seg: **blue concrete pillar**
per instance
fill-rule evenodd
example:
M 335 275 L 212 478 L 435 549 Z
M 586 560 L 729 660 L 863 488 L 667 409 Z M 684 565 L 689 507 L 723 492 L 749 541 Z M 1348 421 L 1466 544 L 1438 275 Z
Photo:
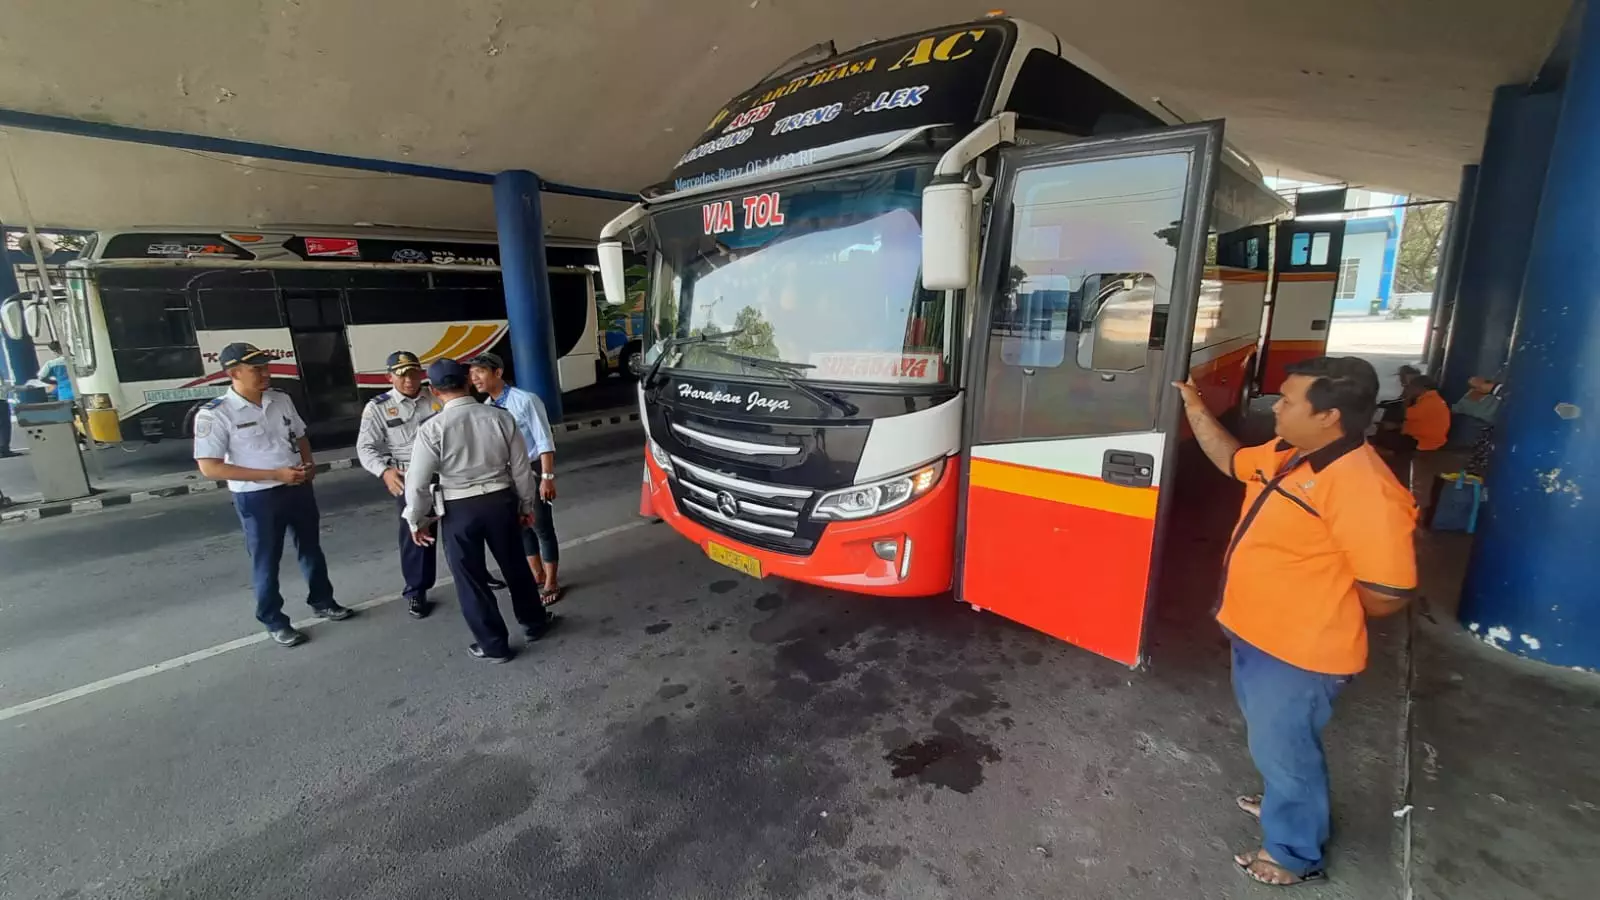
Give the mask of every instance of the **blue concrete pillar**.
M 1476 375 L 1497 376 L 1506 362 L 1529 252 L 1529 238 L 1534 226 L 1561 98 L 1559 93 L 1530 93 L 1525 86 L 1509 85 L 1496 89 L 1480 165 L 1475 208 L 1468 234 L 1451 333 L 1444 353 L 1441 376 L 1445 396 L 1453 400 L 1466 392 L 1468 379 Z
M 1487 482 L 1492 495 L 1480 527 L 1462 598 L 1461 618 L 1479 635 L 1517 653 L 1559 665 L 1600 669 L 1600 424 L 1600 236 L 1600 99 L 1600 8 L 1589 5 L 1570 70 L 1527 267 L 1521 312 Z
M 1379 310 L 1388 310 L 1391 306 L 1390 302 L 1395 272 L 1399 242 L 1403 234 L 1406 212 L 1406 207 L 1400 206 L 1391 211 L 1391 221 L 1386 239 L 1377 294 Z M 1398 202 L 1405 202 L 1407 198 L 1401 197 Z
M 1463 167 L 1455 203 L 1451 211 L 1450 220 L 1437 274 L 1430 323 L 1429 341 L 1425 358 L 1427 371 L 1434 376 L 1439 375 L 1447 337 L 1453 321 L 1456 297 L 1465 251 L 1464 247 L 1473 214 L 1479 168 L 1476 164 Z
M 533 173 L 522 169 L 499 172 L 494 179 L 493 192 L 512 359 L 519 386 L 541 397 L 553 424 L 562 420 L 562 407 L 540 199 L 540 179 Z

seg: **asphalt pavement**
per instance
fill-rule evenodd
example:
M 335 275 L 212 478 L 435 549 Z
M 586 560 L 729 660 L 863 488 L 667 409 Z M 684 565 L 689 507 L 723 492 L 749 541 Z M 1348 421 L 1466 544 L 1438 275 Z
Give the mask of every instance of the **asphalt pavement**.
M 0 896 L 8 898 L 585 898 L 1218 898 L 1256 895 L 1228 859 L 1257 839 L 1231 798 L 1254 784 L 1227 681 L 1225 644 L 1205 615 L 1233 500 L 1207 507 L 1184 525 L 1152 633 L 1150 668 L 1131 671 L 944 598 L 880 601 L 745 577 L 716 565 L 665 527 L 638 519 L 638 434 L 621 434 L 564 455 L 557 513 L 568 592 L 561 629 L 502 667 L 474 661 L 450 588 L 432 618 L 413 622 L 397 602 L 394 508 L 373 479 L 358 471 L 325 473 L 316 481 L 333 581 L 342 603 L 377 603 L 349 622 L 317 624 L 307 645 L 289 650 L 256 640 L 239 527 L 224 495 L 198 495 L 41 522 L 0 534 Z M 1379 639 L 1373 670 L 1348 692 L 1330 733 L 1337 819 L 1332 884 L 1298 889 L 1298 897 L 1399 898 L 1399 728 L 1403 673 L 1392 635 Z M 283 586 L 295 616 L 305 615 L 298 571 L 286 560 Z M 1054 560 L 1040 576 L 1060 578 L 1069 603 L 1073 564 Z M 91 686 L 41 709 L 21 705 Z

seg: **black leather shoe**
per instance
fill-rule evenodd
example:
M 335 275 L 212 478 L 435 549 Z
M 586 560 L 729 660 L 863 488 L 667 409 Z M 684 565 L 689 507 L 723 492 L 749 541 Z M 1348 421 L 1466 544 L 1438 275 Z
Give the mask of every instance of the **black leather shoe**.
M 411 617 L 417 619 L 421 619 L 425 618 L 430 614 L 433 604 L 427 599 L 425 595 L 408 598 L 408 612 Z
M 326 607 L 315 609 L 313 614 L 320 618 L 332 621 L 341 621 L 350 618 L 355 615 L 355 611 L 335 603 Z
M 479 644 L 474 643 L 469 646 L 468 653 L 476 659 L 497 664 L 510 662 L 514 654 L 508 651 L 504 656 L 494 656 L 487 654 Z
M 526 639 L 529 643 L 538 641 L 555 629 L 562 619 L 559 615 L 550 614 L 542 624 L 524 627 L 523 632 Z
M 270 633 L 272 639 L 281 646 L 292 647 L 306 642 L 309 638 L 304 633 L 290 626 L 275 630 Z

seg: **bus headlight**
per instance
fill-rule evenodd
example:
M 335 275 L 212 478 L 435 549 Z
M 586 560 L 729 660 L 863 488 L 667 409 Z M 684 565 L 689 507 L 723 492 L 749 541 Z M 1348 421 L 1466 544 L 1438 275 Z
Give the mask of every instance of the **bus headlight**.
M 938 482 L 946 465 L 943 458 L 913 471 L 878 481 L 833 491 L 823 495 L 818 501 L 810 517 L 820 520 L 852 520 L 865 518 L 895 509 L 929 492 Z
M 648 442 L 651 455 L 658 467 L 662 469 L 664 473 L 674 474 L 674 468 L 672 464 L 670 456 L 652 439 Z
M 85 406 L 89 410 L 112 409 L 113 404 L 109 394 L 101 393 L 89 393 L 84 396 Z

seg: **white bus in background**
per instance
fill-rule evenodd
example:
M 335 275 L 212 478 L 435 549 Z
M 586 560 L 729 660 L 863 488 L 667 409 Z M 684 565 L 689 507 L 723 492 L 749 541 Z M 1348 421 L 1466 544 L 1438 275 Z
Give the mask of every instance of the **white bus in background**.
M 70 357 L 93 437 L 104 442 L 190 437 L 195 408 L 226 389 L 217 354 L 229 343 L 247 341 L 271 353 L 274 384 L 292 394 L 315 439 L 354 434 L 364 401 L 387 387 L 386 356 L 397 348 L 415 352 L 426 362 L 442 357 L 465 359 L 491 349 L 512 364 L 497 244 L 492 235 L 302 226 L 273 226 L 252 230 L 148 228 L 97 232 L 65 271 L 71 312 L 58 304 L 51 317 Z M 546 247 L 561 390 L 591 386 L 599 366 L 592 243 L 553 241 Z

